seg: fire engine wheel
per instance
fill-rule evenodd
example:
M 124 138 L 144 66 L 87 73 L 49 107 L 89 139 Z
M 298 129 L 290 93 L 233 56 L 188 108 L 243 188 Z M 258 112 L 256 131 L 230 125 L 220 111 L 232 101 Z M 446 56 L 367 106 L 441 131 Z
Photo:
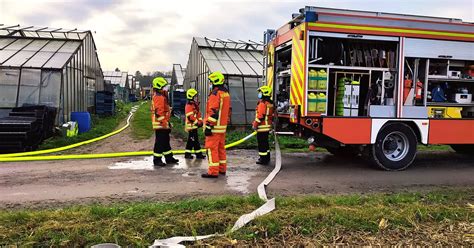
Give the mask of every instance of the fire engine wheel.
M 460 154 L 468 155 L 470 156 L 474 156 L 474 145 L 470 144 L 457 144 L 455 145 L 450 145 L 453 150 Z
M 408 125 L 401 123 L 391 123 L 382 128 L 377 136 L 375 144 L 371 146 L 370 157 L 373 163 L 382 169 L 390 171 L 397 171 L 406 169 L 407 167 L 411 165 L 415 158 L 417 149 L 417 138 L 414 132 Z

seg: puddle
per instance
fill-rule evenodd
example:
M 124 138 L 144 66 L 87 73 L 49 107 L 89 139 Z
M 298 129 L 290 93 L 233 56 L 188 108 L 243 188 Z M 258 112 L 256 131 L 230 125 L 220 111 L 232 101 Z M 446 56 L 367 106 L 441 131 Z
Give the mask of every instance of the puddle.
M 110 169 L 117 169 L 140 170 L 155 170 L 153 163 L 153 157 L 149 156 L 139 160 L 132 160 L 124 162 L 118 162 L 113 165 L 107 167 Z M 207 169 L 207 159 L 202 160 L 194 159 L 192 160 L 186 159 L 182 156 L 175 156 L 175 158 L 179 160 L 180 163 L 169 166 L 164 167 L 178 170 L 197 169 Z M 192 173 L 188 173 L 190 177 Z
M 221 176 L 217 179 L 223 183 L 225 182 L 225 187 L 230 190 L 245 194 L 252 192 L 256 189 L 250 188 L 252 177 L 256 176 L 260 170 L 258 165 L 255 164 L 254 159 L 254 155 L 240 154 L 232 154 L 230 158 L 231 163 L 229 169 L 225 178 Z M 170 169 L 185 178 L 194 178 L 199 179 L 194 183 L 199 184 L 201 179 L 201 173 L 205 173 L 207 171 L 208 167 L 207 159 L 200 160 L 194 159 L 184 159 L 184 156 L 180 155 L 176 155 L 175 158 L 179 160 L 180 163 L 164 167 L 166 169 Z M 153 163 L 153 157 L 149 156 L 139 159 L 122 162 L 118 162 L 108 167 L 109 169 L 136 170 L 155 170 Z M 132 190 L 128 193 L 137 193 Z
M 155 170 L 153 163 L 153 158 L 154 157 L 151 156 L 147 157 L 143 158 L 145 159 L 137 160 L 133 160 L 125 162 L 118 162 L 111 166 L 108 166 L 109 169 L 119 169 L 138 170 Z
M 239 173 L 232 172 L 228 172 L 226 178 L 226 187 L 232 190 L 238 191 L 238 192 L 246 194 L 250 192 L 249 188 L 251 183 L 250 184 L 250 180 L 255 174 L 256 176 L 256 172 L 248 171 L 239 171 Z
M 29 193 L 23 192 L 16 192 L 18 193 L 13 193 L 9 195 L 16 196 L 22 196 L 29 195 Z

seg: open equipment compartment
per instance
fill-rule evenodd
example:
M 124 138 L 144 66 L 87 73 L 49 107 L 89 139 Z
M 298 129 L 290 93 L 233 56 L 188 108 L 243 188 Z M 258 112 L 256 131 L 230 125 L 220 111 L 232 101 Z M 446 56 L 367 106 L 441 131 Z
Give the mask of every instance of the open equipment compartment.
M 274 91 L 276 94 L 276 108 L 278 113 L 285 114 L 289 114 L 290 95 L 291 87 L 290 83 L 291 73 L 291 54 L 292 48 L 291 43 L 286 43 L 281 46 L 275 49 L 275 66 L 276 82 Z
M 313 116 L 371 116 L 371 106 L 384 106 L 372 108 L 374 116 L 394 117 L 395 113 L 395 95 L 397 74 L 396 69 L 398 61 L 398 37 L 391 37 L 319 32 L 308 32 L 308 84 L 307 88 L 308 98 L 307 103 L 308 107 L 306 115 Z M 318 80 L 318 88 L 311 87 L 313 78 L 323 79 L 320 74 L 326 75 L 326 86 L 321 87 Z M 326 105 L 325 111 L 318 107 L 316 112 L 311 104 L 314 97 L 310 96 L 315 93 L 322 97 L 316 99 L 318 104 Z M 321 104 L 321 98 L 326 101 Z

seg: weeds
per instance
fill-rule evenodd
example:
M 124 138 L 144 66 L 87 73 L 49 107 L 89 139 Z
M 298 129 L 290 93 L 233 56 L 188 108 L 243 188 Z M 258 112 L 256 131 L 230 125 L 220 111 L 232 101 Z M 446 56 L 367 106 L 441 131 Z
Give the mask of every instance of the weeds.
M 131 127 L 133 139 L 134 138 L 138 140 L 148 139 L 152 137 L 153 133 L 151 122 L 150 101 L 147 101 L 139 106 L 131 121 Z
M 416 244 L 435 243 L 439 245 L 472 245 L 465 234 L 472 233 L 473 211 L 467 207 L 467 203 L 474 201 L 472 189 L 454 191 L 440 191 L 428 193 L 407 193 L 366 195 L 277 197 L 277 210 L 269 214 L 258 218 L 235 233 L 227 233 L 224 237 L 203 241 L 197 245 L 209 244 L 218 246 L 231 244 L 254 245 L 260 244 L 275 245 L 284 241 L 288 244 L 332 244 L 336 241 L 341 243 L 364 244 L 371 238 L 378 237 L 375 241 L 381 244 L 384 239 L 403 242 L 411 240 Z M 118 243 L 123 246 L 148 246 L 157 238 L 165 238 L 178 235 L 196 235 L 228 232 L 238 217 L 259 207 L 263 203 L 256 195 L 246 197 L 226 196 L 203 199 L 192 199 L 169 203 L 157 203 L 147 202 L 126 204 L 78 206 L 61 209 L 27 210 L 0 210 L 0 245 L 37 246 L 88 246 L 99 243 L 110 242 Z M 417 236 L 418 242 L 407 238 Z
M 132 103 L 125 104 L 119 101 L 116 107 L 116 113 L 114 116 L 100 117 L 96 115 L 91 115 L 92 128 L 87 132 L 78 135 L 74 137 L 70 137 L 56 136 L 50 138 L 44 141 L 40 146 L 39 150 L 55 148 L 64 146 L 76 143 L 98 137 L 106 134 L 111 132 L 116 129 L 121 122 L 127 117 L 133 105 Z

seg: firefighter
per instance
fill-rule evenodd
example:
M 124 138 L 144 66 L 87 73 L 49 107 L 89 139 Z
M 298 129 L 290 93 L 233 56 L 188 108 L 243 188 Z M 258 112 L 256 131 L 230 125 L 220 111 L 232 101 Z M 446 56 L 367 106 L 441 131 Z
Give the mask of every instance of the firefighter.
M 186 95 L 187 99 L 187 103 L 185 107 L 185 131 L 188 132 L 188 138 L 187 143 L 185 149 L 185 159 L 193 159 L 192 153 L 195 153 L 197 159 L 204 159 L 205 157 L 200 150 L 201 148 L 198 137 L 198 128 L 203 126 L 203 122 L 199 108 L 199 103 L 197 99 L 199 93 L 195 89 L 191 88 L 192 89 L 187 90 Z
M 173 157 L 170 145 L 170 139 L 171 125 L 169 122 L 171 113 L 170 108 L 168 101 L 168 92 L 163 88 L 169 83 L 162 77 L 158 77 L 153 79 L 152 83 L 153 87 L 153 91 L 151 109 L 152 126 L 155 131 L 155 137 L 154 151 L 153 155 L 154 157 L 153 161 L 155 166 L 165 166 L 167 164 L 174 164 L 179 161 Z M 163 155 L 165 158 L 166 164 L 162 160 Z
M 208 159 L 209 163 L 208 172 L 202 175 L 203 178 L 217 178 L 219 174 L 225 175 L 227 167 L 225 144 L 225 137 L 227 124 L 229 120 L 231 99 L 228 91 L 224 84 L 224 75 L 219 72 L 212 72 L 209 76 L 211 90 L 208 99 L 205 115 L 204 125 L 205 141 L 205 147 L 208 153 Z
M 253 129 L 257 131 L 257 139 L 259 156 L 260 156 L 256 164 L 264 165 L 268 165 L 270 161 L 269 137 L 269 133 L 272 127 L 273 111 L 274 113 L 273 102 L 271 99 L 272 88 L 268 86 L 263 86 L 258 89 L 258 96 L 259 100 L 257 104 L 256 111 L 256 117 L 252 125 Z

